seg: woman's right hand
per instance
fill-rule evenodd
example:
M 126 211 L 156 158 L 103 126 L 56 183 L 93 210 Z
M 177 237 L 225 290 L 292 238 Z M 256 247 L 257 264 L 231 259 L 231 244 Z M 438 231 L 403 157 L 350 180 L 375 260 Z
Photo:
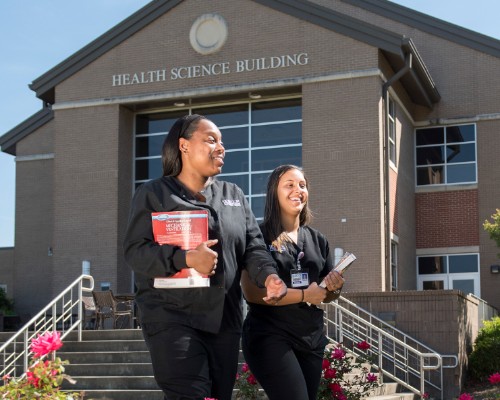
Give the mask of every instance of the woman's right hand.
M 198 272 L 202 274 L 209 275 L 215 274 L 215 270 L 217 265 L 218 259 L 218 254 L 214 251 L 209 248 L 213 246 L 218 243 L 218 239 L 216 239 L 203 242 L 194 249 L 186 251 L 186 265 L 190 268 L 194 268 Z
M 329 292 L 325 289 L 321 287 L 315 282 L 314 282 L 310 284 L 308 288 L 304 289 L 304 302 L 310 303 L 311 304 L 318 305 L 322 303 L 325 299 L 328 293 Z

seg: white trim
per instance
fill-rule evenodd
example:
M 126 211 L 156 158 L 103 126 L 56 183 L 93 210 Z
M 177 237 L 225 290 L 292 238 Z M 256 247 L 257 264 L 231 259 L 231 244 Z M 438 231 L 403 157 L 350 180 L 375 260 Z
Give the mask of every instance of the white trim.
M 44 154 L 38 154 L 30 155 L 16 156 L 15 158 L 15 162 L 32 161 L 44 160 L 49 159 L 54 159 L 55 155 L 54 153 L 48 153 Z
M 376 76 L 382 76 L 379 68 L 373 68 L 365 70 L 353 71 L 313 76 L 280 79 L 251 83 L 239 84 L 227 86 L 213 86 L 202 88 L 156 93 L 95 99 L 63 102 L 52 105 L 52 110 L 58 110 L 100 106 L 106 105 L 127 104 L 142 102 L 157 101 L 206 95 L 224 94 L 253 91 L 275 88 L 280 87 L 295 86 L 303 84 L 371 77 Z
M 425 256 L 446 255 L 458 255 L 472 253 L 476 254 L 480 252 L 479 246 L 464 246 L 460 247 L 454 247 L 436 248 L 416 249 L 416 256 Z

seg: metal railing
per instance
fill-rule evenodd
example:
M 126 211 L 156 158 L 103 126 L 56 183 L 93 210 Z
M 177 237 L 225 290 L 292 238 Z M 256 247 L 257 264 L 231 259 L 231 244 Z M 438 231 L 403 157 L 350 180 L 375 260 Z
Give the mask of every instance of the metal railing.
M 81 275 L 65 289 L 34 317 L 0 347 L 1 367 L 0 376 L 10 375 L 12 377 L 20 377 L 28 368 L 29 359 L 32 354 L 29 345 L 31 340 L 40 334 L 57 331 L 61 332 L 61 340 L 65 338 L 70 332 L 76 329 L 78 330 L 78 341 L 82 341 L 82 328 L 84 317 L 84 313 L 82 300 L 83 292 L 91 292 L 94 288 L 94 281 L 91 275 Z M 89 287 L 83 284 L 88 283 Z
M 342 343 L 356 354 L 357 350 L 355 344 L 366 340 L 370 345 L 369 354 L 376 359 L 373 366 L 379 369 L 383 375 L 398 383 L 419 396 L 432 392 L 433 397 L 443 399 L 443 368 L 455 368 L 458 364 L 458 359 L 456 355 L 441 355 L 425 345 L 419 342 L 358 306 L 344 297 L 340 298 L 334 302 L 320 306 L 325 310 L 325 319 L 326 333 L 329 339 L 338 343 Z
M 478 304 L 478 329 L 480 330 L 484 325 L 484 321 L 488 321 L 495 317 L 499 315 L 498 310 L 494 307 L 489 304 L 484 300 L 470 293 L 466 296 L 475 300 Z

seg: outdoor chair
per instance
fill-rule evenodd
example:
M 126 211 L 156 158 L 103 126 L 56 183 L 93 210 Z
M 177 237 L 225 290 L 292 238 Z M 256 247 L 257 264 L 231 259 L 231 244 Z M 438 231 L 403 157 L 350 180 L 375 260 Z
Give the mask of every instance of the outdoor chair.
M 82 296 L 83 310 L 83 329 L 94 329 L 96 324 L 96 308 L 94 298 L 90 296 Z
M 120 324 L 120 328 L 127 326 L 122 322 L 126 320 L 129 325 L 133 319 L 133 300 L 120 300 L 116 298 L 111 290 L 107 290 L 105 291 L 94 291 L 92 292 L 96 308 L 96 320 L 95 329 L 104 328 L 104 323 L 106 319 L 111 319 L 113 322 L 113 329 L 118 328 L 118 320 L 121 319 L 122 323 Z

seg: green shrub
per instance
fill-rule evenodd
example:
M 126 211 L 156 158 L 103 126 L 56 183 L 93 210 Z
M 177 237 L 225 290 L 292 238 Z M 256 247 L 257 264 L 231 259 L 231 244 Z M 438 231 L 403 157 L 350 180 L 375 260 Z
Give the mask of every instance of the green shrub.
M 481 381 L 484 380 L 494 373 L 500 371 L 500 317 L 494 317 L 492 320 L 484 322 L 484 326 L 479 332 L 474 345 L 474 349 L 469 358 L 469 363 L 468 370 L 471 378 Z

